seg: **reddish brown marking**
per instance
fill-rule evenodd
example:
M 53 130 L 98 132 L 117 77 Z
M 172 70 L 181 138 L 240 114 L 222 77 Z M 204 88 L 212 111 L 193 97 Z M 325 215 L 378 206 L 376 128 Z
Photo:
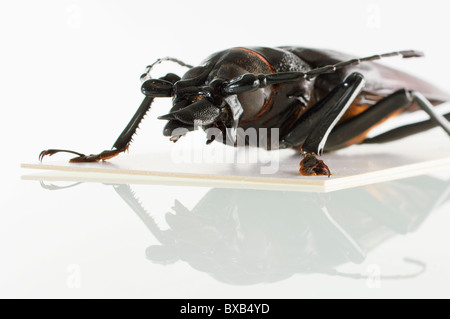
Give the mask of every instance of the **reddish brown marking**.
M 356 116 L 368 109 L 368 108 L 372 106 L 372 104 L 365 103 L 365 104 L 361 103 L 363 99 L 366 101 L 370 101 L 374 103 L 374 104 L 379 101 L 382 97 L 382 96 L 366 93 L 362 93 L 362 95 L 359 95 L 349 107 L 347 111 L 344 114 L 338 123 L 339 124 L 346 121 L 347 120 Z
M 257 52 L 249 49 L 247 48 L 238 48 L 257 57 L 258 58 L 266 64 L 269 69 L 271 73 L 274 73 L 275 71 L 274 67 L 270 64 L 264 56 Z
M 241 120 L 241 123 L 245 123 L 250 122 L 255 120 L 261 116 L 269 109 L 272 104 L 274 95 L 272 91 L 271 93 L 260 111 L 254 116 L 252 118 L 244 120 Z
M 127 146 L 117 150 L 106 150 L 98 154 L 93 154 L 86 156 L 85 155 L 76 157 L 69 160 L 69 162 L 74 163 L 95 162 L 101 161 L 105 161 L 114 157 L 127 150 L 128 150 L 128 146 Z
M 354 117 L 367 110 L 370 106 L 369 104 L 365 104 L 359 105 L 356 103 L 352 103 L 342 117 L 337 124 L 340 124 Z
M 270 95 L 259 112 L 254 116 L 249 119 L 243 120 L 241 120 L 241 123 L 247 123 L 253 121 L 257 119 L 261 116 L 269 109 L 272 104 L 274 95 L 272 90 Z M 271 73 L 275 73 L 276 71 L 274 67 L 270 64 L 264 56 L 257 52 L 249 49 L 247 48 L 237 48 L 255 56 L 263 62 L 269 69 Z
M 348 146 L 355 144 L 358 144 L 362 142 L 366 137 L 371 128 L 368 129 L 368 130 L 346 142 L 345 145 Z
M 361 134 L 348 141 L 345 145 L 348 146 L 355 144 L 358 144 L 364 141 L 367 135 L 370 131 L 371 130 L 377 126 L 383 123 L 389 119 L 394 117 L 398 115 L 404 111 L 402 110 L 401 109 L 396 111 L 389 116 L 375 124 L 369 128 Z

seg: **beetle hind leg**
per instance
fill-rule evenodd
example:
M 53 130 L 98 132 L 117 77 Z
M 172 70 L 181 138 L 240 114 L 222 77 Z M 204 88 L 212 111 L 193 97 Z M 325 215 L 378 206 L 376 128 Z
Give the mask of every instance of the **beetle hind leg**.
M 444 115 L 440 114 L 424 96 L 417 92 L 401 89 L 382 99 L 365 111 L 337 126 L 331 133 L 328 139 L 326 149 L 328 151 L 336 150 L 353 144 L 364 143 L 382 143 L 391 141 L 438 126 L 442 127 L 450 136 L 450 124 L 448 120 L 449 114 Z M 430 119 L 425 121 L 407 125 L 394 129 L 371 138 L 366 138 L 366 136 L 371 129 L 380 124 L 391 117 L 396 115 L 410 106 L 415 101 L 419 107 L 429 114 Z

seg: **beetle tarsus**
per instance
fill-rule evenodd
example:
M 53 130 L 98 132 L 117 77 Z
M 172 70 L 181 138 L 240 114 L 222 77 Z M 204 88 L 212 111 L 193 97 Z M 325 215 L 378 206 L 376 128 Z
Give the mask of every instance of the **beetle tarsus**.
M 306 153 L 303 159 L 300 163 L 300 167 L 299 171 L 300 175 L 305 176 L 326 176 L 330 177 L 331 173 L 328 167 L 323 161 L 318 159 L 315 153 Z
M 73 163 L 77 163 L 94 162 L 105 161 L 114 157 L 127 150 L 128 150 L 128 146 L 125 147 L 120 149 L 112 150 L 106 150 L 98 154 L 93 154 L 86 156 L 87 155 L 81 156 L 80 156 L 70 159 L 69 162 Z
M 120 149 L 110 150 L 106 150 L 98 154 L 93 154 L 87 155 L 77 152 L 68 150 L 54 149 L 50 149 L 42 151 L 39 156 L 39 159 L 42 163 L 42 159 L 46 156 L 51 156 L 57 153 L 63 152 L 68 153 L 73 153 L 79 156 L 73 158 L 68 161 L 74 163 L 96 162 L 101 161 L 105 161 L 116 156 L 125 151 L 128 150 L 128 145 Z

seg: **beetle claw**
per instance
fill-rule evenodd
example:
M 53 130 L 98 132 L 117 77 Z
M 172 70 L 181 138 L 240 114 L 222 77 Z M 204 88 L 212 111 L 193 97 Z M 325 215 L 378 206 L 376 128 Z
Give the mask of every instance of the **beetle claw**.
M 80 157 L 86 156 L 84 154 L 68 150 L 54 149 L 43 150 L 39 155 L 39 161 L 41 161 L 42 163 L 43 158 L 48 155 L 49 156 L 51 156 L 57 153 L 62 152 L 72 153 L 77 155 Z
M 68 150 L 52 149 L 45 150 L 41 152 L 39 156 L 39 159 L 42 163 L 42 159 L 46 156 L 51 156 L 57 153 L 61 152 L 72 153 L 79 156 L 73 158 L 68 161 L 72 163 L 96 162 L 101 160 L 104 161 L 116 156 L 122 152 L 128 150 L 128 146 L 124 147 L 119 149 L 113 150 L 106 150 L 98 154 L 87 155 L 80 153 Z
M 305 176 L 326 176 L 330 177 L 331 173 L 328 167 L 323 161 L 318 159 L 315 153 L 308 153 L 306 154 L 305 154 L 303 159 L 300 163 L 300 167 L 299 171 L 300 175 Z
M 53 155 L 55 153 L 50 151 L 52 150 L 46 150 L 42 151 L 39 155 L 39 161 L 42 162 L 42 159 L 46 156 L 48 155 L 49 156 Z

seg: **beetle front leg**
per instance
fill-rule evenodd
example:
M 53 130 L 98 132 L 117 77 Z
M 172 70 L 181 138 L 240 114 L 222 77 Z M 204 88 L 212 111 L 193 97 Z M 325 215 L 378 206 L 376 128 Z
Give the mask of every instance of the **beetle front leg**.
M 146 96 L 140 106 L 131 119 L 114 144 L 111 150 L 104 150 L 102 153 L 86 155 L 75 151 L 58 149 L 50 149 L 42 151 L 39 156 L 40 162 L 46 155 L 50 156 L 61 152 L 72 153 L 79 156 L 72 158 L 69 162 L 75 163 L 104 161 L 114 157 L 127 150 L 140 123 L 150 108 L 155 96 L 170 96 L 171 94 L 169 86 L 180 79 L 178 75 L 170 73 L 158 80 L 144 82 L 142 91 Z M 145 89 L 154 93 L 154 96 L 149 96 L 150 94 Z
M 365 84 L 365 79 L 360 73 L 352 73 L 343 82 L 334 89 L 323 99 L 315 105 L 296 123 L 291 131 L 281 139 L 281 144 L 285 147 L 301 145 L 300 150 L 304 157 L 300 164 L 299 174 L 306 176 L 310 176 L 321 175 L 330 176 L 330 171 L 326 164 L 316 157 L 321 155 L 328 137 L 331 131 L 357 96 L 361 91 Z
M 78 155 L 78 156 L 71 159 L 68 161 L 73 163 L 92 162 L 104 161 L 114 157 L 127 150 L 132 139 L 132 137 L 136 131 L 140 122 L 149 109 L 154 98 L 152 97 L 145 97 L 143 101 L 131 120 L 127 126 L 123 131 L 115 143 L 112 150 L 105 150 L 100 153 L 87 155 L 77 152 L 69 150 L 55 149 L 50 149 L 42 151 L 39 156 L 40 162 L 46 155 L 51 156 L 57 153 L 65 152 L 66 153 L 70 153 Z

